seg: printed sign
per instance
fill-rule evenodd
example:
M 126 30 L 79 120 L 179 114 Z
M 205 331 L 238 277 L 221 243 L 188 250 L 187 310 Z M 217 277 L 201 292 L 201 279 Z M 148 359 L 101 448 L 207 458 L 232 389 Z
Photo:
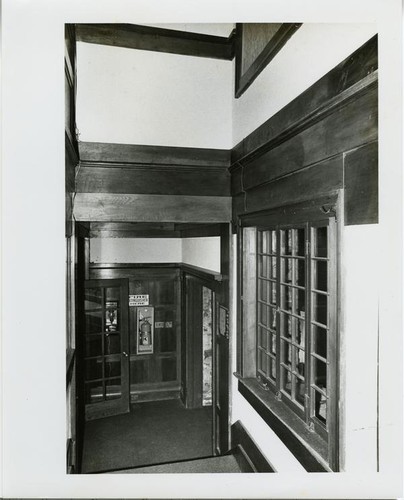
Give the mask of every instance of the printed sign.
M 156 329 L 163 328 L 164 328 L 164 322 L 155 322 L 155 327 Z
M 136 306 L 134 307 L 149 305 L 149 297 L 148 293 L 143 295 L 129 295 L 129 306 Z

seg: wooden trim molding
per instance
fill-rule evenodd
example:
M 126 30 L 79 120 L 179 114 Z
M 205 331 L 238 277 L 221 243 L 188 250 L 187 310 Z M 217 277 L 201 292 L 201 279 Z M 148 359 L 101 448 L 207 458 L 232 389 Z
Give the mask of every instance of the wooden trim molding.
M 233 449 L 233 452 L 240 467 L 242 472 L 255 472 L 266 473 L 275 472 L 275 470 L 256 443 L 245 428 L 240 420 L 237 420 L 231 427 L 231 445 Z
M 198 57 L 202 57 L 226 60 L 232 60 L 234 56 L 234 46 L 232 34 L 228 37 L 224 37 L 153 27 L 130 24 L 76 24 L 76 31 L 77 41 L 89 43 L 144 50 L 184 55 Z
M 244 93 L 263 70 L 282 48 L 291 37 L 300 27 L 302 23 L 283 23 L 276 32 L 273 37 L 269 39 L 265 47 L 243 74 L 242 70 L 243 45 L 243 29 L 244 23 L 238 23 L 236 27 L 235 42 L 236 71 L 235 76 L 235 97 L 238 98 Z
M 303 423 L 301 423 L 302 433 L 307 441 L 312 441 L 313 450 L 309 449 L 303 442 L 296 432 L 292 430 L 292 426 L 287 424 L 285 414 L 282 419 L 279 414 L 282 410 L 281 403 L 275 400 L 275 397 L 271 393 L 260 388 L 258 382 L 252 379 L 240 379 L 238 385 L 238 390 L 257 412 L 261 417 L 282 441 L 308 472 L 327 472 L 331 471 L 325 464 L 318 451 L 314 451 L 316 447 L 319 450 L 325 447 L 320 441 L 320 438 L 303 427 Z M 264 402 L 265 398 L 271 398 L 271 405 Z M 296 423 L 299 424 L 299 418 L 296 416 Z M 321 454 L 325 453 L 324 449 Z
M 164 167 L 173 166 L 171 165 L 186 167 L 222 168 L 227 169 L 230 165 L 230 158 L 231 154 L 230 150 L 218 149 L 182 147 L 123 144 L 92 142 L 79 142 L 79 154 L 81 163 L 90 163 L 96 166 L 103 164 L 120 167 L 124 164 L 137 165 L 152 165 Z

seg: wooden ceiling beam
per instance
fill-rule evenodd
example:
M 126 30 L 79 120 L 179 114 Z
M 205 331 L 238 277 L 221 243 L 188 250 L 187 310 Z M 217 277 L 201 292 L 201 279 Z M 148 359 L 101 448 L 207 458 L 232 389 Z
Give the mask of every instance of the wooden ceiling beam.
M 76 24 L 76 33 L 77 41 L 104 45 L 185 55 L 226 60 L 232 60 L 234 56 L 234 39 L 233 32 L 228 38 L 224 37 L 153 27 L 130 24 Z
M 77 193 L 75 197 L 73 212 L 76 221 L 101 222 L 182 222 L 212 223 L 229 222 L 231 218 L 231 197 L 213 196 L 183 196 L 161 195 L 114 194 L 108 193 Z

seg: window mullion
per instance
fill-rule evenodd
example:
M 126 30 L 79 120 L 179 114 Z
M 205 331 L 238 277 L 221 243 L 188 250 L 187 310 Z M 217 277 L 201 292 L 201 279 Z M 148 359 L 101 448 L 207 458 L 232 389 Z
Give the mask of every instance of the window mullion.
M 305 258 L 306 266 L 306 276 L 305 291 L 306 295 L 305 306 L 306 311 L 305 318 L 305 343 L 306 347 L 305 358 L 306 367 L 305 372 L 305 412 L 306 424 L 310 426 L 312 410 L 312 403 L 310 395 L 310 391 L 312 375 L 311 358 L 311 332 L 310 328 L 311 322 L 311 247 L 312 244 L 311 239 L 311 228 L 309 222 L 305 226 L 306 236 L 305 240 L 306 248 L 306 254 Z
M 281 370 L 280 366 L 281 360 L 281 342 L 280 338 L 281 326 L 280 314 L 281 298 L 281 288 L 280 284 L 281 278 L 281 260 L 280 256 L 281 252 L 281 239 L 279 226 L 276 226 L 276 258 L 277 264 L 276 287 L 276 316 L 277 314 L 276 323 L 276 386 L 277 396 L 280 396 L 281 392 Z

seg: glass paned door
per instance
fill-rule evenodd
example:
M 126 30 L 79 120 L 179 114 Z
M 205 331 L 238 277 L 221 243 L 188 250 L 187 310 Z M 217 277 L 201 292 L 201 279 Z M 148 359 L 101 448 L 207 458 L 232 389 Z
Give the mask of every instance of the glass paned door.
M 116 280 L 90 280 L 85 282 L 83 352 L 83 370 L 86 420 L 88 420 L 115 415 L 129 411 L 128 320 L 128 287 L 127 280 L 120 279 Z

